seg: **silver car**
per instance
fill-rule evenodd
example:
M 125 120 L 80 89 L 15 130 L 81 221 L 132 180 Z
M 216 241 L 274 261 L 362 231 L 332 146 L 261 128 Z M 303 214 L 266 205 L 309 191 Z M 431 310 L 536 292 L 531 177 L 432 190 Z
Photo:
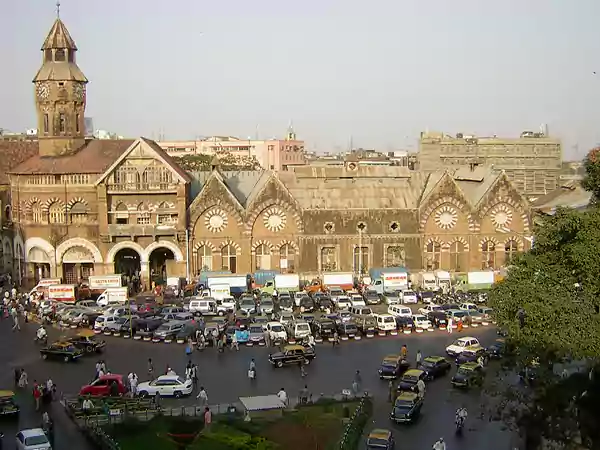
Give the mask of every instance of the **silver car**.
M 249 336 L 249 342 L 251 342 L 257 344 L 264 341 L 264 329 L 263 325 L 259 324 L 251 324 L 248 328 Z

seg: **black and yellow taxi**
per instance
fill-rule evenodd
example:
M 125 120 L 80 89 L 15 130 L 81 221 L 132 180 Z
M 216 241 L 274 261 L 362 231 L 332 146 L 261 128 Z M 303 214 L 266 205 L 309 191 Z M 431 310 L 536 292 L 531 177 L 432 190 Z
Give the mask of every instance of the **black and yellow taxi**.
M 441 356 L 428 356 L 421 361 L 418 368 L 422 370 L 426 373 L 426 379 L 431 380 L 447 374 L 451 369 L 451 365 L 449 361 L 445 358 Z
M 15 392 L 8 390 L 0 390 L 0 417 L 5 416 L 16 416 L 20 413 L 20 409 L 15 399 Z
M 96 337 L 95 333 L 91 330 L 83 330 L 67 340 L 79 349 L 83 349 L 87 354 L 100 353 L 103 351 L 106 346 L 106 341 L 103 340 Z
M 85 354 L 84 350 L 78 348 L 71 342 L 67 340 L 60 340 L 40 350 L 41 357 L 44 359 L 55 359 L 62 360 L 65 362 L 69 362 L 77 360 Z
M 479 358 L 483 358 L 485 364 L 488 359 L 487 350 L 480 345 L 474 345 L 465 348 L 462 353 L 457 356 L 455 360 L 457 366 L 461 365 L 468 362 L 479 362 Z
M 373 429 L 368 435 L 366 442 L 366 450 L 395 450 L 395 443 L 392 432 L 386 429 Z
M 302 364 L 309 364 L 316 356 L 315 352 L 311 347 L 307 347 L 300 345 L 287 345 L 279 352 L 273 353 L 269 355 L 269 362 L 275 367 L 280 368 L 285 365 Z
M 396 379 L 400 376 L 410 368 L 410 364 L 400 355 L 396 354 L 391 354 L 384 357 L 378 371 L 380 379 Z
M 415 393 L 411 392 L 402 392 L 397 396 L 390 414 L 390 419 L 397 423 L 412 423 L 419 415 L 424 401 Z
M 410 392 L 417 392 L 417 383 L 421 380 L 426 381 L 427 375 L 425 371 L 418 369 L 410 369 L 405 372 L 400 380 L 397 390 L 399 392 L 407 391 Z
M 484 370 L 479 364 L 472 362 L 468 362 L 459 366 L 456 373 L 452 378 L 451 382 L 454 387 L 461 388 L 468 388 L 476 386 L 480 386 L 483 384 L 484 374 Z

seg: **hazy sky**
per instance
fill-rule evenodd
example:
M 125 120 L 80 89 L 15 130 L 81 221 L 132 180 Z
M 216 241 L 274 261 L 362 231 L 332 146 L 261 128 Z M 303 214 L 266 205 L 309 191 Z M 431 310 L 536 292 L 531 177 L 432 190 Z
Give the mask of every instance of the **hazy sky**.
M 515 136 L 525 129 L 537 130 L 542 123 L 548 123 L 550 133 L 563 139 L 565 153 L 571 156 L 577 143 L 580 155 L 600 141 L 600 0 L 424 0 L 306 0 L 299 2 L 279 0 L 170 0 L 62 0 L 61 16 L 79 47 L 78 64 L 89 79 L 87 116 L 93 117 L 96 127 L 132 137 L 141 135 L 157 138 L 161 129 L 167 139 L 186 139 L 201 135 L 255 136 L 257 125 L 260 137 L 282 136 L 292 118 L 298 135 L 319 151 L 345 149 L 352 134 L 355 147 L 388 149 L 415 148 L 419 132 L 426 129 L 489 135 L 493 134 Z M 0 0 L 3 21 L 0 30 L 0 126 L 15 131 L 35 126 L 32 79 L 41 62 L 40 47 L 55 18 L 54 0 Z

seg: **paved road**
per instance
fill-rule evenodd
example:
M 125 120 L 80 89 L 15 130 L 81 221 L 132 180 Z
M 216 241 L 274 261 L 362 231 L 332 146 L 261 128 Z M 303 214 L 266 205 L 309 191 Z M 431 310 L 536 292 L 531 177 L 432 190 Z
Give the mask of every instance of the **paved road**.
M 273 369 L 267 360 L 269 349 L 256 347 L 220 354 L 211 349 L 196 353 L 191 357 L 199 366 L 200 384 L 205 386 L 211 404 L 234 402 L 240 396 L 276 393 L 282 386 L 291 395 L 296 395 L 306 382 L 313 394 L 338 392 L 351 386 L 355 370 L 359 369 L 363 375 L 364 388 L 375 394 L 376 402 L 373 426 L 391 427 L 388 417 L 390 406 L 387 402 L 387 383 L 378 379 L 377 370 L 384 355 L 399 352 L 401 345 L 406 343 L 412 356 L 419 348 L 424 356 L 444 353 L 444 347 L 458 335 L 435 332 L 344 343 L 336 349 L 324 343 L 317 348 L 317 359 L 307 368 L 308 376 L 304 381 L 295 367 Z M 448 379 L 441 379 L 429 384 L 421 420 L 412 426 L 394 426 L 401 448 L 429 450 L 436 439 L 443 435 L 449 443 L 449 449 L 484 448 L 491 450 L 506 450 L 510 439 L 495 423 L 475 419 L 483 400 L 477 392 L 467 393 L 452 390 Z M 72 364 L 42 361 L 33 340 L 34 325 L 25 326 L 21 333 L 11 333 L 9 323 L 0 323 L 0 356 L 7 370 L 0 372 L 0 388 L 12 386 L 12 371 L 17 366 L 26 368 L 30 380 L 51 377 L 65 395 L 73 395 L 93 377 L 95 359 L 84 359 Z M 184 346 L 175 344 L 155 344 L 108 337 L 109 345 L 103 357 L 112 372 L 125 374 L 133 370 L 145 381 L 148 358 L 152 358 L 157 372 L 169 365 L 181 374 L 188 359 L 184 352 Z M 88 448 L 69 421 L 60 411 L 56 411 L 57 435 L 56 450 L 62 450 L 76 443 L 79 450 Z M 465 405 L 471 413 L 468 432 L 458 441 L 453 435 L 454 412 L 459 405 Z M 26 398 L 20 427 L 36 425 L 40 418 L 31 409 L 31 399 Z M 479 337 L 484 345 L 492 342 L 496 337 L 494 329 L 471 329 L 468 333 Z M 257 365 L 257 382 L 251 385 L 246 376 L 250 358 L 255 358 Z M 194 397 L 182 400 L 164 400 L 164 406 L 194 403 Z M 12 448 L 12 430 L 5 428 L 7 448 Z M 58 331 L 52 330 L 51 335 L 58 336 Z

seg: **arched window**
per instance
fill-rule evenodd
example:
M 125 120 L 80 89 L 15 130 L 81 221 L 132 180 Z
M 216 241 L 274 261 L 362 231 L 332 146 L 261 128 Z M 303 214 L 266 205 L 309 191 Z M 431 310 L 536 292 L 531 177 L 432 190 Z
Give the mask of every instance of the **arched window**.
M 75 202 L 71 207 L 69 212 L 70 214 L 70 222 L 73 224 L 79 224 L 86 223 L 88 217 L 87 210 L 87 206 L 82 202 Z
M 271 252 L 269 247 L 265 244 L 261 244 L 256 247 L 255 252 L 255 270 L 271 270 Z
M 228 270 L 232 273 L 236 273 L 237 269 L 237 250 L 234 246 L 230 245 L 225 245 L 221 250 L 222 270 Z
M 212 258 L 213 260 L 212 249 L 208 246 L 203 244 L 197 251 L 197 255 L 196 264 L 197 270 L 202 271 L 212 271 Z
M 504 247 L 505 252 L 504 265 L 508 265 L 514 256 L 515 257 L 518 253 L 518 243 L 513 238 L 505 243 L 505 249 Z
M 427 270 L 436 270 L 440 268 L 441 260 L 442 247 L 440 242 L 435 241 L 431 241 L 427 243 L 425 251 L 426 265 Z
M 30 206 L 30 220 L 35 223 L 41 223 L 43 222 L 43 218 L 41 204 L 38 202 L 33 202 Z
M 482 269 L 486 269 L 495 268 L 496 262 L 496 247 L 494 242 L 489 240 L 482 243 L 481 249 L 482 253 Z
M 353 251 L 353 271 L 358 274 L 363 274 L 367 272 L 369 268 L 369 251 L 368 247 L 360 247 L 356 246 Z
M 10 205 L 5 206 L 4 217 L 6 221 L 10 221 L 12 220 L 11 207 Z
M 321 261 L 321 265 L 320 270 L 323 272 L 336 271 L 338 266 L 337 259 L 337 247 L 322 247 L 320 253 Z
M 385 255 L 385 260 L 384 267 L 403 267 L 405 264 L 405 255 L 403 246 L 395 245 L 391 245 L 386 248 Z
M 279 248 L 280 268 L 283 273 L 293 273 L 295 270 L 295 262 L 296 250 L 292 245 L 288 244 L 284 244 Z
M 114 223 L 117 224 L 128 224 L 129 220 L 129 214 L 127 206 L 123 203 L 121 202 L 116 205 L 114 217 L 115 219 Z
M 466 270 L 466 264 L 465 259 L 466 255 L 465 251 L 465 247 L 463 243 L 459 241 L 454 241 L 450 246 L 450 270 L 453 270 L 459 272 Z
M 150 223 L 150 214 L 147 209 L 145 204 L 143 202 L 139 204 L 138 203 L 137 212 L 137 224 L 140 225 L 149 225 Z
M 48 222 L 54 224 L 61 224 L 65 222 L 65 213 L 63 205 L 59 202 L 53 202 L 50 206 L 48 210 Z

